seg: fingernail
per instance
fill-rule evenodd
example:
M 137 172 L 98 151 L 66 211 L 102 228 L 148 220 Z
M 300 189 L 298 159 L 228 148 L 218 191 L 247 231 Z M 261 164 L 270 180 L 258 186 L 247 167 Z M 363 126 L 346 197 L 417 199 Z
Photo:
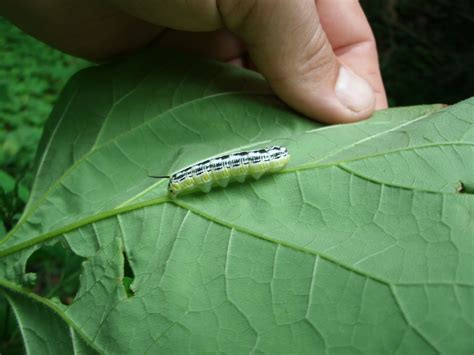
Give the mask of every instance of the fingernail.
M 341 103 L 352 111 L 357 112 L 361 111 L 375 105 L 375 96 L 373 90 L 367 81 L 366 81 L 348 69 L 341 65 L 335 88 L 335 92 L 337 97 Z

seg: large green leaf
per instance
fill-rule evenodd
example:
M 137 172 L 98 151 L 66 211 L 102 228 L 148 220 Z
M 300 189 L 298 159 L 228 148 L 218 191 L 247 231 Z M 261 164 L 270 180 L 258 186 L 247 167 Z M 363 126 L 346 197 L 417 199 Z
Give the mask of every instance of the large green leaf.
M 474 258 L 474 151 L 474 99 L 443 109 L 437 105 L 388 109 L 363 122 L 349 125 L 322 126 L 289 110 L 267 91 L 264 81 L 255 74 L 232 67 L 161 52 L 148 52 L 118 64 L 83 70 L 70 81 L 48 122 L 37 159 L 37 175 L 25 213 L 15 229 L 0 243 L 0 285 L 18 315 L 27 347 L 37 353 L 59 352 L 152 353 L 318 353 L 335 354 L 428 353 L 465 354 L 474 352 Z M 230 150 L 264 146 L 272 144 L 286 145 L 292 156 L 289 166 L 278 174 L 202 194 L 190 194 L 171 201 L 166 195 L 166 180 L 152 180 L 146 175 L 171 173 L 190 163 Z M 79 290 L 70 306 L 35 295 L 25 288 L 25 264 L 30 255 L 43 244 L 60 241 L 84 259 Z M 49 318 L 53 330 L 44 328 L 44 316 Z M 123 275 L 128 263 L 133 274 Z

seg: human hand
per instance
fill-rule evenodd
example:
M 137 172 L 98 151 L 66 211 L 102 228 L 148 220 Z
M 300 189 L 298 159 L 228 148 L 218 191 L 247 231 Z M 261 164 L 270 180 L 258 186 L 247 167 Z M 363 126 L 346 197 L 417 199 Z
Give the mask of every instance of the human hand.
M 358 1 L 354 0 L 305 0 L 292 1 L 284 0 L 168 0 L 143 0 L 138 2 L 129 0 L 49 0 L 41 2 L 33 2 L 25 0 L 8 0 L 0 5 L 0 12 L 26 31 L 66 52 L 94 60 L 102 60 L 138 49 L 152 43 L 162 46 L 179 48 L 236 64 L 251 67 L 263 74 L 277 95 L 295 109 L 317 120 L 329 123 L 352 122 L 369 117 L 373 111 L 388 106 L 379 69 L 375 42 L 372 32 Z M 247 60 L 247 52 L 251 60 Z

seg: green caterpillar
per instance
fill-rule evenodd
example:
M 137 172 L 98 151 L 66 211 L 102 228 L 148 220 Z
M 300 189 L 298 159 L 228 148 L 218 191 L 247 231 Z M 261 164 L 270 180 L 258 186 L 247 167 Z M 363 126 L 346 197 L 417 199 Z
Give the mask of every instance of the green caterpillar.
M 273 146 L 256 150 L 244 151 L 216 157 L 193 164 L 169 176 L 150 176 L 157 178 L 170 178 L 168 185 L 168 193 L 171 198 L 175 197 L 179 194 L 199 189 L 206 193 L 210 191 L 213 186 L 217 185 L 226 187 L 230 181 L 244 182 L 247 176 L 251 176 L 258 180 L 263 174 L 280 170 L 287 164 L 290 158 L 288 151 L 285 147 Z

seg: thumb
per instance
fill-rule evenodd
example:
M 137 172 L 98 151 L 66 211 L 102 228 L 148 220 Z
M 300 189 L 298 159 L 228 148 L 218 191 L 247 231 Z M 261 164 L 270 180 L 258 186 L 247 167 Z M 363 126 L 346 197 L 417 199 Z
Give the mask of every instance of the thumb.
M 314 0 L 289 1 L 285 0 L 219 0 L 217 4 L 225 26 L 246 42 L 250 55 L 258 70 L 264 75 L 275 92 L 287 103 L 299 111 L 315 119 L 328 123 L 352 122 L 369 117 L 375 109 L 375 95 L 371 85 L 348 68 L 340 64 L 336 57 L 321 25 Z

